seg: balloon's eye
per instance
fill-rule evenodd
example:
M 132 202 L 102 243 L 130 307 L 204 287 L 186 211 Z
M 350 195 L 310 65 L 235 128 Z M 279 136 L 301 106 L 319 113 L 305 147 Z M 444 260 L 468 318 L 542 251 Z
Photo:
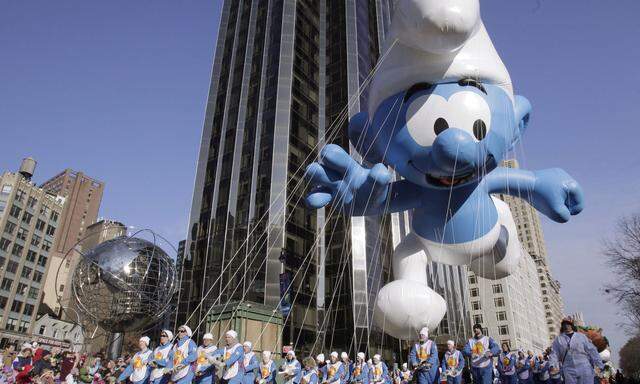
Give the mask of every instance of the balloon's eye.
M 440 117 L 434 122 L 434 131 L 437 136 L 445 130 L 449 128 L 448 122 L 444 119 L 444 118 Z
M 474 135 L 478 140 L 482 140 L 486 137 L 487 131 L 487 127 L 485 123 L 482 119 L 479 119 L 474 122 L 473 127 L 473 131 Z

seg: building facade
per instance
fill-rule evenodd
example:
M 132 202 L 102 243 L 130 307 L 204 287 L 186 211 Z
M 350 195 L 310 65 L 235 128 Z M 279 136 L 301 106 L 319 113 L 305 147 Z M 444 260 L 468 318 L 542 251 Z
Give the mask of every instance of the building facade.
M 41 188 L 51 193 L 64 197 L 66 204 L 60 220 L 60 226 L 56 236 L 54 250 L 52 254 L 52 272 L 47 277 L 47 289 L 43 300 L 56 314 L 60 315 L 61 307 L 58 301 L 58 297 L 62 297 L 64 301 L 68 301 L 71 288 L 69 271 L 73 269 L 77 260 L 77 253 L 67 254 L 85 235 L 88 226 L 96 222 L 104 189 L 104 183 L 89 177 L 83 173 L 69 169 L 65 170 L 42 184 Z
M 501 198 L 509 204 L 517 227 L 520 241 L 524 248 L 534 260 L 540 284 L 544 309 L 544 314 L 546 326 L 549 334 L 549 340 L 552 341 L 560 332 L 559 326 L 561 321 L 564 316 L 564 307 L 563 300 L 560 293 L 560 283 L 553 277 L 548 257 L 538 212 L 524 200 L 516 197 L 508 196 L 501 196 Z M 503 165 L 512 168 L 518 168 L 518 162 L 514 159 L 504 161 Z
M 20 172 L 4 172 L 0 177 L 0 267 L 0 328 L 21 333 L 31 333 L 43 293 L 45 281 L 51 265 L 51 254 L 55 252 L 54 244 L 65 204 L 65 198 L 51 193 L 30 182 L 35 168 L 35 161 L 29 157 L 23 161 Z
M 213 67 L 184 257 L 180 273 L 182 281 L 178 303 L 178 321 L 198 322 L 210 314 L 209 310 L 230 302 L 252 302 L 279 309 L 284 319 L 283 343 L 304 352 L 337 348 L 353 352 L 370 346 L 388 353 L 399 344 L 373 327 L 373 305 L 377 291 L 390 277 L 390 264 L 393 247 L 404 233 L 408 215 L 387 215 L 380 217 L 346 217 L 328 208 L 315 211 L 305 209 L 302 199 L 308 190 L 303 175 L 306 165 L 317 158 L 319 149 L 326 143 L 335 143 L 351 149 L 347 136 L 348 119 L 366 105 L 369 76 L 381 54 L 381 48 L 390 20 L 392 0 L 278 0 L 260 1 L 224 1 Z M 449 267 L 433 271 L 434 283 L 441 285 L 446 298 L 456 289 L 458 294 L 450 302 L 463 301 L 466 285 L 465 270 Z M 452 290 L 447 279 L 457 279 L 457 285 Z M 465 310 L 460 309 L 454 317 L 464 317 Z

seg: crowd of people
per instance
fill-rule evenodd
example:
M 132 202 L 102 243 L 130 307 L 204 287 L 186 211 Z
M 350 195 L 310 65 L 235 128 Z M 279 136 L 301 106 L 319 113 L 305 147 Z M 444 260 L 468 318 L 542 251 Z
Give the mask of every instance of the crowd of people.
M 212 333 L 205 334 L 200 347 L 193 341 L 191 329 L 185 325 L 179 327 L 175 337 L 170 330 L 162 330 L 157 348 L 150 350 L 150 337 L 144 336 L 139 339 L 139 351 L 132 355 L 104 362 L 101 357 L 89 357 L 57 348 L 46 350 L 35 343 L 23 345 L 18 353 L 11 345 L 3 351 L 0 384 L 50 384 L 63 381 L 68 384 L 213 384 L 218 382 L 225 384 L 405 384 L 412 382 L 420 384 L 562 384 L 621 384 L 625 380 L 619 371 L 615 374 L 604 364 L 592 343 L 578 331 L 570 320 L 562 322 L 562 334 L 558 336 L 551 347 L 536 357 L 532 351 L 512 351 L 505 342 L 500 348 L 492 338 L 483 334 L 482 327 L 477 323 L 473 328 L 474 336 L 459 350 L 454 341 L 448 341 L 446 350 L 440 360 L 436 343 L 430 338 L 428 328 L 423 328 L 419 333 L 418 339 L 411 347 L 407 362 L 399 367 L 395 364 L 390 368 L 378 353 L 368 360 L 363 352 L 357 353 L 353 362 L 346 352 L 331 352 L 327 360 L 323 354 L 299 360 L 293 349 L 287 352 L 283 361 L 277 362 L 273 353 L 269 351 L 254 353 L 252 343 L 247 341 L 241 344 L 235 330 L 225 332 L 223 347 L 216 346 Z

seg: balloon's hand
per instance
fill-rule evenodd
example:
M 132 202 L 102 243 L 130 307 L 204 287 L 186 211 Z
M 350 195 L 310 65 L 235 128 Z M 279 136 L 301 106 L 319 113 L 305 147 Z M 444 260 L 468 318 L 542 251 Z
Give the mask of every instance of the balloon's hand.
M 392 175 L 383 164 L 379 163 L 370 169 L 364 168 L 359 164 L 343 149 L 339 145 L 329 144 L 322 149 L 319 162 L 314 162 L 307 167 L 305 176 L 311 183 L 312 187 L 311 191 L 306 197 L 307 205 L 312 208 L 322 208 L 330 203 L 338 204 L 337 208 L 342 209 L 348 207 L 352 209 L 351 214 L 365 214 L 367 210 L 374 210 L 383 206 L 388 196 L 389 186 L 392 181 Z
M 537 210 L 544 214 L 556 222 L 567 222 L 571 215 L 576 215 L 583 210 L 584 198 L 582 189 L 575 179 L 574 179 L 563 170 L 558 168 L 555 168 L 534 172 L 536 178 L 534 190 L 534 197 L 531 202 Z

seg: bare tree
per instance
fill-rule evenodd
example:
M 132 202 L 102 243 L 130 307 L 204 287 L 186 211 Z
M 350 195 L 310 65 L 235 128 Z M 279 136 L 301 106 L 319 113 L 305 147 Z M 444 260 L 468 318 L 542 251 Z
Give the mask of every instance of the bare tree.
M 635 336 L 627 341 L 620 351 L 620 367 L 623 371 L 626 377 L 629 378 L 636 379 L 640 378 L 640 336 Z
M 640 214 L 636 213 L 621 219 L 617 224 L 615 238 L 605 241 L 604 246 L 604 254 L 607 258 L 609 265 L 617 276 L 616 281 L 605 286 L 605 292 L 615 299 L 617 303 L 621 306 L 631 328 L 637 331 L 640 327 Z

